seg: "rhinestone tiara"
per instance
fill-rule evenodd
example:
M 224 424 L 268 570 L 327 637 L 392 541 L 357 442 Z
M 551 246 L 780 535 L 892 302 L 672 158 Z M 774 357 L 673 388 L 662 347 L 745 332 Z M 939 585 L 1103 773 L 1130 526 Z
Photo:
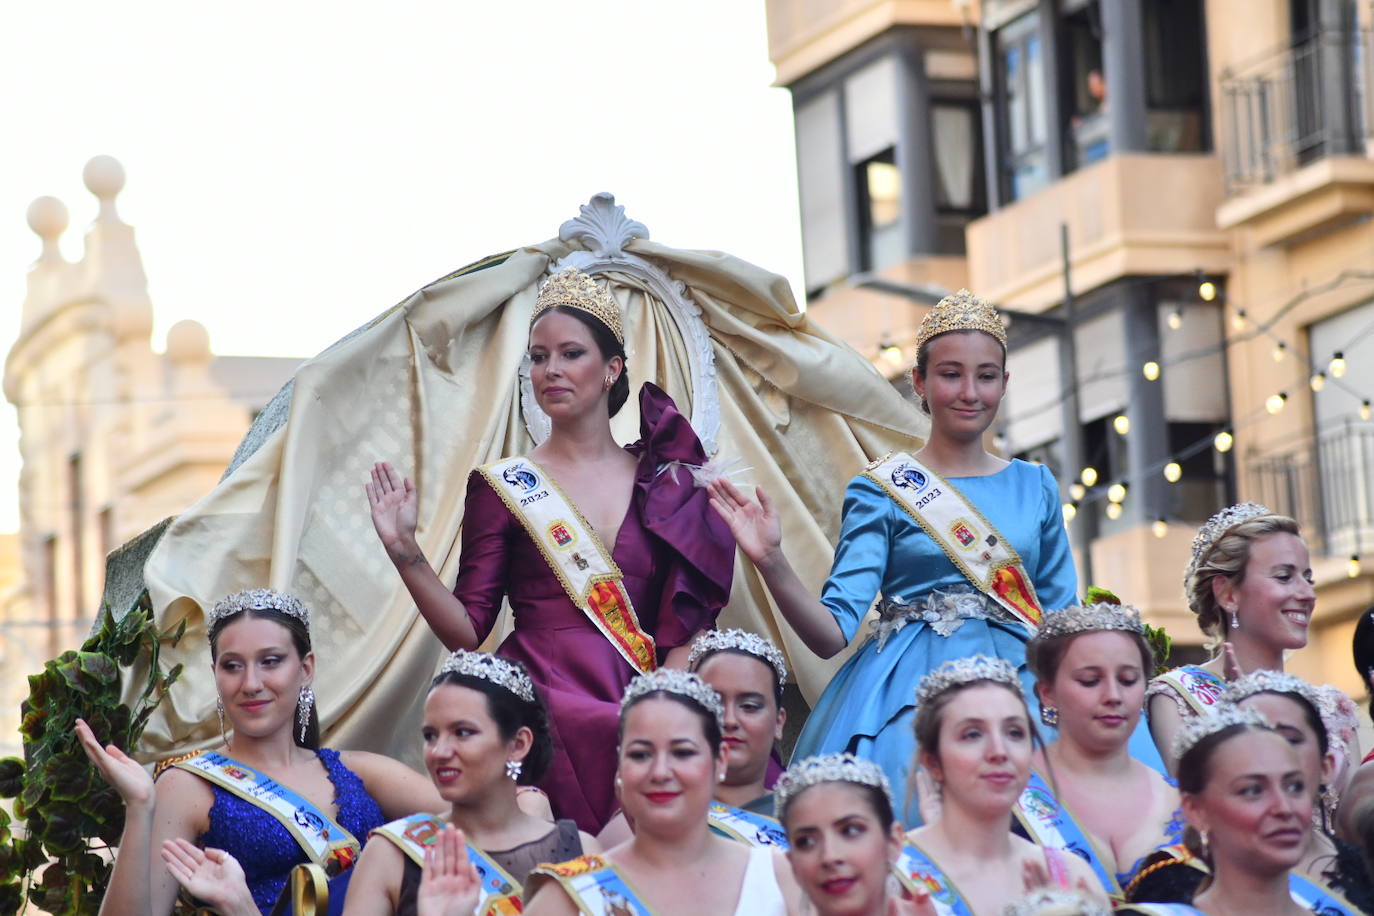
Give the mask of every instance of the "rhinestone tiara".
M 1175 760 L 1179 760 L 1205 738 L 1235 726 L 1249 726 L 1273 730 L 1272 722 L 1257 712 L 1233 705 L 1217 705 L 1208 713 L 1188 718 L 1176 734 L 1172 744 L 1172 752 Z
M 1088 632 L 1115 630 L 1144 635 L 1145 630 L 1139 610 L 1131 606 L 1106 603 L 1095 603 L 1079 606 L 1071 606 L 1059 611 L 1045 614 L 1034 639 L 1042 640 Z
M 1031 892 L 1027 896 L 1005 908 L 1002 916 L 1110 916 L 1110 910 L 1097 901 L 1075 890 L 1042 888 Z
M 769 665 L 775 672 L 779 683 L 785 682 L 788 672 L 783 654 L 773 642 L 755 633 L 739 629 L 708 630 L 693 640 L 688 661 L 688 670 L 695 672 L 699 662 L 709 655 L 723 650 L 733 650 L 753 656 Z
M 308 609 L 296 596 L 269 588 L 260 588 L 239 591 L 223 598 L 214 604 L 207 614 L 207 627 L 213 629 L 220 621 L 248 610 L 273 610 L 297 619 L 309 630 L 310 622 Z
M 1294 694 L 1303 698 L 1321 718 L 1324 703 L 1316 687 L 1293 675 L 1278 671 L 1256 670 L 1235 679 L 1228 684 L 1220 699 L 1222 703 L 1235 704 L 1259 694 Z
M 496 655 L 459 649 L 451 653 L 441 668 L 438 676 L 453 674 L 473 677 L 487 681 L 507 690 L 528 703 L 536 702 L 532 681 L 523 666 Z
M 1190 561 L 1186 569 L 1184 580 L 1186 590 L 1193 579 L 1204 559 L 1218 540 L 1230 529 L 1241 522 L 1253 518 L 1273 514 L 1266 506 L 1253 502 L 1244 502 L 1223 509 L 1212 516 L 1199 530 L 1192 542 Z
M 625 345 L 619 306 L 609 292 L 601 287 L 588 275 L 574 267 L 569 267 L 549 278 L 540 288 L 530 322 L 531 327 L 547 309 L 561 306 L 575 308 L 590 314 L 607 327 L 620 345 Z
M 892 806 L 892 795 L 889 782 L 882 769 L 870 760 L 860 758 L 846 752 L 807 757 L 792 764 L 778 779 L 773 789 L 778 813 L 785 817 L 787 807 L 796 796 L 806 789 L 823 783 L 842 782 L 870 786 L 878 789 L 887 797 L 888 803 Z
M 995 337 L 1005 348 L 1007 341 L 1006 331 L 999 313 L 984 300 L 975 296 L 967 289 L 962 289 L 943 298 L 924 316 L 919 327 L 916 340 L 918 352 L 931 338 L 948 332 L 973 330 L 981 331 Z
M 947 662 L 932 670 L 922 678 L 916 690 L 916 704 L 917 708 L 949 689 L 982 681 L 989 681 L 1006 685 L 1020 694 L 1021 686 L 1015 667 L 1005 660 L 986 656 L 982 654 Z
M 656 692 L 664 692 L 689 699 L 713 715 L 719 727 L 724 731 L 724 710 L 720 694 L 696 675 L 679 669 L 662 667 L 649 673 L 636 676 L 625 689 L 620 706 L 620 714 L 622 718 L 630 706 L 640 698 Z

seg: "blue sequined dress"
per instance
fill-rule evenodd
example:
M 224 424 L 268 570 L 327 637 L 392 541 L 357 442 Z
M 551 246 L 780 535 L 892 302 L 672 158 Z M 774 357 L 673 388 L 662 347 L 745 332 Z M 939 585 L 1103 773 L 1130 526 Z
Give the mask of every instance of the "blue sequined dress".
M 1034 716 L 1033 679 L 1025 667 L 1026 629 L 994 604 L 990 609 L 941 549 L 874 481 L 859 475 L 846 489 L 842 525 L 831 572 L 821 596 L 849 642 L 878 594 L 885 600 L 883 639 L 871 635 L 836 674 L 817 703 L 799 737 L 792 759 L 814 754 L 849 751 L 879 763 L 891 781 L 903 824 L 920 824 L 914 792 L 901 814 L 915 743 L 912 727 L 915 688 L 923 675 L 944 662 L 978 653 L 1004 658 L 1018 665 Z M 1058 487 L 1048 468 L 1016 460 L 1001 471 L 987 476 L 948 479 L 1001 533 L 1017 551 L 1047 613 L 1075 602 L 1077 579 L 1063 521 Z M 904 621 L 892 605 L 918 605 L 938 590 L 948 595 L 944 615 Z
M 269 912 L 285 885 L 291 869 L 309 860 L 301 846 L 274 816 L 211 783 L 215 799 L 209 811 L 209 829 L 197 838 L 197 845 L 222 849 L 235 857 L 243 868 L 253 899 L 263 913 Z M 385 823 L 381 810 L 367 791 L 361 778 L 340 761 L 338 751 L 320 748 L 317 752 L 335 789 L 336 822 L 361 842 L 365 842 L 371 830 Z

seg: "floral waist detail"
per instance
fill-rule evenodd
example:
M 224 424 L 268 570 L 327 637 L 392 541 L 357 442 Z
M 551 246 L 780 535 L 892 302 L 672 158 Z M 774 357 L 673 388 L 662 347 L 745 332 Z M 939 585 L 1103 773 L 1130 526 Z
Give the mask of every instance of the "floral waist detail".
M 1018 621 L 999 604 L 971 586 L 956 585 L 944 590 L 937 589 L 913 602 L 906 602 L 901 597 L 883 598 L 878 603 L 879 618 L 871 623 L 872 630 L 878 641 L 878 652 L 882 651 L 886 641 L 909 623 L 921 622 L 929 625 L 938 635 L 947 637 L 954 633 L 967 619 L 981 619 L 1019 625 Z

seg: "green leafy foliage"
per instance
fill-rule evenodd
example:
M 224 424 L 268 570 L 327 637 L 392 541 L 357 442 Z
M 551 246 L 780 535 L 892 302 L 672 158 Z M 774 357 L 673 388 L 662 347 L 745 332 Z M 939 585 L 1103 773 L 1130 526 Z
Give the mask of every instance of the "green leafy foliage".
M 1155 671 L 1151 674 L 1156 675 L 1166 672 L 1170 667 L 1169 663 L 1172 645 L 1172 640 L 1164 628 L 1145 624 L 1145 638 L 1153 651 L 1155 662 Z M 1095 586 L 1089 586 L 1083 599 L 1084 604 L 1104 603 L 1116 605 L 1122 605 L 1120 598 L 1112 591 Z
M 24 757 L 0 759 L 0 798 L 14 798 L 14 816 L 24 824 L 26 837 L 13 837 L 8 816 L 0 809 L 0 912 L 19 912 L 24 900 L 55 916 L 96 915 L 111 866 L 96 851 L 116 843 L 123 828 L 124 808 L 117 792 L 106 784 L 86 757 L 75 734 L 74 721 L 82 717 L 102 740 L 132 752 L 150 717 L 181 673 L 180 664 L 164 674 L 159 663 L 161 647 L 180 640 L 186 626 L 159 633 L 153 620 L 151 605 L 146 590 L 127 614 L 117 620 L 107 604 L 102 610 L 98 628 L 82 646 L 45 663 L 43 672 L 29 676 L 30 693 L 21 708 Z M 149 670 L 140 695 L 132 706 L 121 702 L 122 671 L 142 659 Z

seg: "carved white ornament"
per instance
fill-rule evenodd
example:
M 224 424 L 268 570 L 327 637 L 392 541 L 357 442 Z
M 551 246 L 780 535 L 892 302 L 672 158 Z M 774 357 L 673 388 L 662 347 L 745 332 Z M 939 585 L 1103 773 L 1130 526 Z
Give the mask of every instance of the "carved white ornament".
M 685 344 L 692 395 L 690 420 L 708 456 L 715 455 L 720 422 L 720 410 L 714 354 L 700 308 L 692 301 L 687 286 L 647 259 L 623 250 L 632 239 L 651 237 L 645 224 L 626 218 L 623 206 L 617 206 L 613 195 L 602 191 L 580 208 L 580 216 L 562 223 L 559 233 L 560 241 L 581 243 L 584 250 L 576 250 L 547 268 L 550 275 L 571 266 L 593 276 L 613 271 L 632 276 L 645 284 L 651 294 L 665 305 Z M 521 408 L 526 428 L 536 443 L 542 443 L 550 433 L 550 420 L 536 402 L 530 379 L 528 358 L 520 366 Z

